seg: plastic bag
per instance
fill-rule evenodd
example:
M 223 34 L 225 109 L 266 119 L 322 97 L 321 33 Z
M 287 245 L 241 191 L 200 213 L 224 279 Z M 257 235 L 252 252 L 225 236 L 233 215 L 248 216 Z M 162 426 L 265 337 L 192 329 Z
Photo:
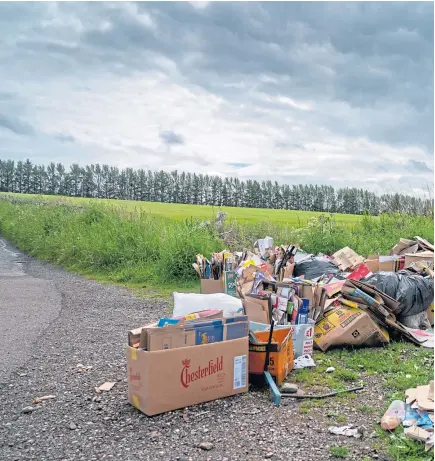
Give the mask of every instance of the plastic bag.
M 398 320 L 401 321 L 406 317 L 413 316 L 427 310 L 433 301 L 434 297 L 434 280 L 430 278 L 425 278 L 421 276 L 405 270 L 397 272 L 378 272 L 369 277 L 364 280 L 365 283 L 372 285 L 386 294 L 397 300 L 400 304 L 398 310 Z
M 295 266 L 293 276 L 298 277 L 304 275 L 305 280 L 313 280 L 320 277 L 324 274 L 335 274 L 339 272 L 339 268 L 331 261 L 323 257 L 312 257 L 302 261 Z
M 223 311 L 223 317 L 230 317 L 244 313 L 241 300 L 239 299 L 224 293 L 207 294 L 183 293 L 173 292 L 174 302 L 173 317 L 184 316 L 195 312 L 199 312 L 211 309 L 218 309 Z

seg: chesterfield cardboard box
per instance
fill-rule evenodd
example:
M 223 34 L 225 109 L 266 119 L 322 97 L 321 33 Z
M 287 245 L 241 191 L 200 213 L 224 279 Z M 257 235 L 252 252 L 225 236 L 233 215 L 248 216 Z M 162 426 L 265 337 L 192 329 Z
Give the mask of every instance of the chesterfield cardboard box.
M 128 392 L 128 399 L 131 404 L 144 413 L 149 416 L 241 393 L 248 391 L 248 361 L 249 349 L 248 336 L 241 338 L 208 344 L 156 351 L 146 351 L 127 346 Z

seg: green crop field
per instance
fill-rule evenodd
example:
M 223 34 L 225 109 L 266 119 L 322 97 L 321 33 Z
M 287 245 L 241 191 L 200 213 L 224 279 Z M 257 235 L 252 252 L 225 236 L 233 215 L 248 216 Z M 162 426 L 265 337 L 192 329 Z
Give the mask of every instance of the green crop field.
M 227 214 L 228 219 L 235 219 L 241 223 L 255 223 L 261 221 L 270 221 L 276 224 L 280 224 L 292 227 L 301 227 L 307 224 L 308 220 L 313 217 L 323 215 L 319 212 L 312 212 L 293 210 L 282 210 L 266 209 L 231 207 L 215 207 L 204 205 L 195 205 L 152 202 L 145 202 L 126 200 L 116 200 L 42 195 L 0 193 L 0 195 L 5 195 L 31 199 L 35 199 L 59 202 L 66 202 L 80 205 L 89 204 L 100 204 L 117 207 L 130 211 L 143 211 L 154 215 L 158 215 L 178 220 L 182 220 L 190 218 L 195 218 L 207 220 L 212 220 L 220 209 Z M 362 217 L 358 215 L 340 214 L 334 214 L 336 223 L 353 224 L 357 223 Z

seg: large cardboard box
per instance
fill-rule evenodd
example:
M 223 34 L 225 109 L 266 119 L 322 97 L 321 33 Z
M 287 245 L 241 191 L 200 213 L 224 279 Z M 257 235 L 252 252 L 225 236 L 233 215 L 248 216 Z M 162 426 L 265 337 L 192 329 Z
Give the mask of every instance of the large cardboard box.
M 238 339 L 195 346 L 149 352 L 127 346 L 128 388 L 128 401 L 139 410 L 149 416 L 245 392 L 248 390 L 248 336 Z

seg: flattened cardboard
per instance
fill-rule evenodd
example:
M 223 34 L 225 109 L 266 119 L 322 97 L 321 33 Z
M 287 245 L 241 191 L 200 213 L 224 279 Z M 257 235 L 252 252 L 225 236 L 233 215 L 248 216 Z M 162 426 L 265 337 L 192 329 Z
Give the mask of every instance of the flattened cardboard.
M 270 298 L 264 298 L 252 296 L 246 296 L 243 302 L 244 306 L 245 313 L 248 317 L 249 321 L 252 321 L 265 324 L 270 324 L 271 307 L 270 306 Z
M 201 279 L 200 284 L 200 292 L 201 294 L 205 294 L 224 293 L 224 287 L 223 280 L 221 279 L 217 280 L 211 279 Z
M 431 434 L 427 431 L 419 427 L 415 426 L 412 426 L 407 430 L 406 435 L 407 437 L 413 440 L 421 441 L 425 442 L 426 441 L 430 438 Z
M 346 284 L 351 283 L 373 297 L 376 295 L 380 296 L 386 306 L 391 310 L 393 314 L 396 314 L 399 308 L 400 303 L 391 297 L 374 287 L 365 283 L 360 281 L 356 281 L 352 280 L 353 281 L 346 281 Z
M 411 263 L 416 262 L 422 262 L 427 264 L 429 268 L 433 268 L 434 266 L 434 253 L 430 251 L 425 251 L 421 252 L 412 254 L 409 253 L 405 254 L 405 263 L 404 267 L 405 269 L 411 265 Z
M 143 338 L 146 337 L 146 347 L 147 351 L 155 351 L 186 347 L 195 345 L 195 331 L 191 330 L 185 330 L 182 325 L 170 325 L 160 328 L 151 328 L 143 330 L 144 334 L 141 338 L 141 347 L 144 347 Z
M 190 347 L 151 352 L 140 350 L 127 346 L 128 392 L 128 401 L 139 410 L 149 416 L 241 393 L 248 392 L 248 337 L 238 339 Z

